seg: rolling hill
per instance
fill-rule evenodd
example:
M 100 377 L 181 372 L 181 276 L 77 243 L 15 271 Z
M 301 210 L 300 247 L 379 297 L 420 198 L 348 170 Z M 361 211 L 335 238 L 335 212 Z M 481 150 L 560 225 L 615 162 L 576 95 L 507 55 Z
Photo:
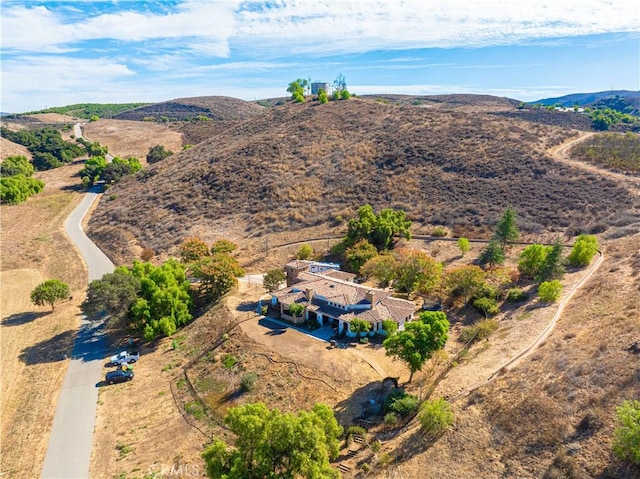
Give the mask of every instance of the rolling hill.
M 159 121 L 165 117 L 167 121 L 186 120 L 201 117 L 219 121 L 236 120 L 246 119 L 261 113 L 265 108 L 253 102 L 248 102 L 235 98 L 216 96 L 209 96 L 205 97 L 197 97 L 181 98 L 139 107 L 117 114 L 112 118 L 122 120 L 135 120 L 139 121 L 148 120 Z
M 199 236 L 206 240 L 224 237 L 232 239 L 259 238 L 281 232 L 298 235 L 297 231 L 315 228 L 322 233 L 344 229 L 343 219 L 354 215 L 359 206 L 368 202 L 376 208 L 403 208 L 414 222 L 414 231 L 429 231 L 432 225 L 445 225 L 461 236 L 484 237 L 507 205 L 516 206 L 522 231 L 529 234 L 571 234 L 583 230 L 604 231 L 614 222 L 618 227 L 636 220 L 638 201 L 614 180 L 554 161 L 546 151 L 578 133 L 569 128 L 521 120 L 504 116 L 509 111 L 503 99 L 465 99 L 475 107 L 470 111 L 447 107 L 443 97 L 438 108 L 386 102 L 366 98 L 320 105 L 315 102 L 283 105 L 266 109 L 244 121 L 237 121 L 210 139 L 154 165 L 141 174 L 112 188 L 93 216 L 88 228 L 91 235 L 119 260 L 132 258 L 132 245 L 152 248 L 158 252 L 168 252 L 186 236 Z M 549 118 L 568 118 L 566 113 L 547 112 Z

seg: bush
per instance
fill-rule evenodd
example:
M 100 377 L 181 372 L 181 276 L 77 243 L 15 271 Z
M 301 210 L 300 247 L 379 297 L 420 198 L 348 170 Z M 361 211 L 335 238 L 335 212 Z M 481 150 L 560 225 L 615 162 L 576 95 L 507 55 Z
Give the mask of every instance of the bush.
M 353 436 L 358 435 L 362 436 L 364 440 L 366 437 L 367 433 L 366 429 L 360 426 L 351 426 L 346 430 L 345 441 L 347 446 L 352 442 Z
M 528 300 L 528 294 L 519 288 L 513 288 L 508 291 L 506 297 L 506 301 L 512 303 L 522 302 Z
M 441 434 L 449 428 L 453 424 L 454 416 L 449 403 L 442 398 L 435 400 L 426 400 L 421 406 L 418 416 L 422 429 L 431 436 L 436 436 Z
M 474 300 L 473 303 L 474 308 L 481 312 L 485 314 L 486 317 L 490 315 L 494 315 L 498 313 L 499 309 L 496 299 L 492 297 L 482 297 Z
M 616 419 L 619 425 L 614 431 L 613 446 L 614 453 L 618 459 L 640 466 L 640 401 L 625 401 L 616 409 Z
M 222 360 L 223 365 L 228 369 L 230 369 L 234 367 L 239 361 L 235 356 L 229 353 L 226 353 Z
M 554 280 L 552 281 L 544 282 L 539 285 L 538 290 L 538 295 L 540 300 L 547 303 L 552 303 L 556 302 L 559 298 L 562 292 L 563 287 L 559 280 Z
M 399 419 L 397 415 L 393 412 L 388 412 L 384 417 L 384 424 L 387 426 L 392 427 L 396 425 Z
M 498 328 L 498 323 L 493 319 L 484 319 L 462 329 L 460 336 L 460 340 L 463 342 L 467 342 L 473 338 L 475 342 L 486 339 Z
M 360 343 L 363 344 L 368 344 L 369 342 L 369 338 L 367 337 L 361 337 L 359 340 Z
M 449 234 L 448 233 L 446 229 L 440 226 L 434 228 L 431 232 L 431 236 L 436 237 L 445 237 Z
M 240 389 L 244 392 L 248 392 L 254 389 L 256 383 L 258 378 L 255 372 L 251 372 L 246 374 L 241 378 L 240 385 Z
M 44 188 L 44 183 L 36 178 L 26 177 L 21 174 L 13 176 L 0 178 L 0 202 L 4 204 L 16 204 L 24 201 L 32 195 L 40 192 Z
M 580 234 L 574 243 L 572 250 L 567 259 L 570 265 L 575 266 L 587 266 L 591 261 L 593 257 L 597 252 L 599 247 L 597 237 L 591 235 Z
M 385 399 L 383 405 L 383 411 L 392 412 L 401 417 L 405 417 L 413 412 L 417 409 L 419 401 L 417 397 L 398 389 L 390 393 Z
M 313 255 L 314 252 L 312 247 L 308 244 L 304 244 L 300 246 L 296 255 L 296 258 L 300 260 L 306 260 L 310 259 Z

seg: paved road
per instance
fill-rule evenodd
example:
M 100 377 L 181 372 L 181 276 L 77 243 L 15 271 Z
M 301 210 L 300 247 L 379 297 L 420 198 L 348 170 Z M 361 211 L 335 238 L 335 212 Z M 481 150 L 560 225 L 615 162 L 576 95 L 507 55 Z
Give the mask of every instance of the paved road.
M 58 400 L 56 412 L 43 467 L 41 477 L 66 479 L 77 478 L 89 478 L 89 468 L 98 396 L 98 389 L 96 385 L 100 380 L 106 349 L 106 343 L 101 322 L 88 321 L 83 317 L 75 343 L 73 353 Z M 86 236 L 81 225 L 82 219 L 98 196 L 97 192 L 88 192 L 65 222 L 65 229 L 87 263 L 89 282 L 113 271 L 114 266 L 102 251 Z

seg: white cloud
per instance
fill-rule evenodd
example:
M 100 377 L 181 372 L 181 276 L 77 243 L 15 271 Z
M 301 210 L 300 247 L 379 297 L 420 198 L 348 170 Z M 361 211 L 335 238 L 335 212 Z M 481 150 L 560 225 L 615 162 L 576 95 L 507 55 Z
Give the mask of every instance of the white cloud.
M 40 109 L 47 105 L 52 106 L 65 104 L 62 98 L 71 99 L 67 104 L 89 101 L 96 102 L 102 90 L 109 90 L 112 102 L 114 85 L 123 80 L 135 75 L 126 65 L 107 59 L 76 59 L 53 56 L 33 56 L 12 60 L 2 61 L 2 111 L 22 111 Z M 94 96 L 82 96 L 85 91 Z
M 186 0 L 170 10 L 141 12 L 132 10 L 130 5 L 145 5 L 140 2 L 121 2 L 113 12 L 79 18 L 76 13 L 71 21 L 67 19 L 68 8 L 42 7 L 4 6 L 2 20 L 2 48 L 6 50 L 37 51 L 55 51 L 72 47 L 86 40 L 109 39 L 126 43 L 169 39 L 184 42 L 175 46 L 210 56 L 227 56 L 234 45 L 274 57 L 294 53 L 328 54 L 386 49 L 500 45 L 517 43 L 528 40 L 616 32 L 637 32 L 640 28 L 640 12 L 635 0 L 538 0 L 534 2 L 518 2 L 510 0 L 442 0 L 438 1 L 410 0 L 387 1 L 381 0 L 320 0 L 316 1 L 298 0 L 247 1 L 235 0 Z
M 312 53 L 316 54 L 358 52 L 387 49 L 443 47 L 472 47 L 492 45 L 517 44 L 525 40 L 615 32 L 639 31 L 640 11 L 633 0 L 602 1 L 598 0 L 541 0 L 534 2 L 519 2 L 500 0 L 471 1 L 467 0 L 452 0 L 426 3 L 422 0 L 404 0 L 400 2 L 355 0 L 350 2 L 327 0 L 323 2 L 294 1 L 276 2 L 274 8 L 257 10 L 243 10 L 238 13 L 238 34 L 233 40 L 239 43 L 246 42 L 260 51 L 282 48 L 295 53 Z
M 240 1 L 209 2 L 205 1 L 190 0 L 182 3 L 177 11 L 163 13 L 137 12 L 127 9 L 127 3 L 123 4 L 123 9 L 114 13 L 106 13 L 73 21 L 66 21 L 64 16 L 65 10 L 56 10 L 42 6 L 28 8 L 21 6 L 4 8 L 2 20 L 2 49 L 12 51 L 54 51 L 89 40 L 108 39 L 124 42 L 136 42 L 159 39 L 199 39 L 193 44 L 200 51 L 206 50 L 208 54 L 218 56 L 228 56 L 228 39 L 233 34 L 235 19 L 234 12 Z

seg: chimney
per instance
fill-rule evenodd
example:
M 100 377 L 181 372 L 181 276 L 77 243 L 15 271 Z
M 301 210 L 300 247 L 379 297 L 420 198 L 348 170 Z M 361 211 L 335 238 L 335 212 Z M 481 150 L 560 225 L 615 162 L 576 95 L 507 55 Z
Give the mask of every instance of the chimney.
M 368 290 L 366 294 L 366 299 L 369 303 L 370 301 L 370 308 L 368 309 L 373 309 L 375 305 L 375 292 L 371 290 Z
M 314 294 L 314 290 L 310 288 L 307 288 L 305 291 L 305 295 L 308 302 L 311 302 L 313 298 Z

